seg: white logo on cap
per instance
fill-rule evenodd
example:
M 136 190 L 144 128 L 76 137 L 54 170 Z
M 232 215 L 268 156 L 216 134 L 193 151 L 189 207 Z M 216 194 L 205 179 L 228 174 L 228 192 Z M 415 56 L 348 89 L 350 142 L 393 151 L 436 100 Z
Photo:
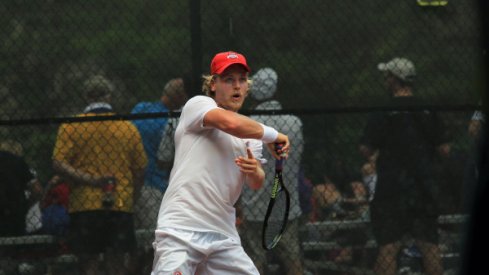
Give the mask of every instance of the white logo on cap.
M 227 58 L 230 59 L 237 59 L 238 57 L 238 55 L 234 53 L 231 53 L 227 55 Z

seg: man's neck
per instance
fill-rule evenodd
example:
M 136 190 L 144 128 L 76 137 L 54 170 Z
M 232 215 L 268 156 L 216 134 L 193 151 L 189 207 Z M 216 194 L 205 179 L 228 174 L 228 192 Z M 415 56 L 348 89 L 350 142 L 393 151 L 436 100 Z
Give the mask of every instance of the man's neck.
M 413 96 L 413 93 L 411 88 L 407 87 L 403 87 L 395 91 L 393 95 L 395 97 L 400 97 Z
M 167 95 L 163 95 L 161 98 L 161 103 L 170 111 L 174 111 L 176 109 L 174 105 L 171 101 L 169 97 Z

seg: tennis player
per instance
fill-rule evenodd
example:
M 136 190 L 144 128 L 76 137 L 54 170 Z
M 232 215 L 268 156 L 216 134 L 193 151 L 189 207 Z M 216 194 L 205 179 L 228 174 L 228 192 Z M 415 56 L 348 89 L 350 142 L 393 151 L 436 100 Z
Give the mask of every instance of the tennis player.
M 288 137 L 272 128 L 237 113 L 248 94 L 250 69 L 243 55 L 235 52 L 222 52 L 215 55 L 210 65 L 210 75 L 204 76 L 203 90 L 207 96 L 195 96 L 188 101 L 183 108 L 175 134 L 175 160 L 170 176 L 169 186 L 165 194 L 160 208 L 153 246 L 155 251 L 152 275 L 199 274 L 259 274 L 251 259 L 243 250 L 235 224 L 236 216 L 234 205 L 240 196 L 244 183 L 255 189 L 262 186 L 265 175 L 261 165 L 262 142 L 266 144 L 273 154 L 278 160 L 280 154 L 288 152 L 290 145 Z M 273 150 L 273 143 L 285 144 L 278 153 Z

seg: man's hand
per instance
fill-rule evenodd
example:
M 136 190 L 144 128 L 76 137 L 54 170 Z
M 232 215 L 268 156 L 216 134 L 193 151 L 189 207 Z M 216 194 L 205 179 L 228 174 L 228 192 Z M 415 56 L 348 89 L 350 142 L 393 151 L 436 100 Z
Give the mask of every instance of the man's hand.
M 290 142 L 288 136 L 281 133 L 280 132 L 277 138 L 274 143 L 270 143 L 266 144 L 269 151 L 275 159 L 279 159 L 283 157 L 288 159 L 288 155 L 290 148 Z M 276 150 L 276 145 L 277 143 L 282 145 L 281 149 Z
M 65 161 L 53 160 L 53 168 L 59 175 L 68 180 L 74 183 L 76 183 L 96 187 L 101 187 L 106 184 L 107 180 L 115 176 L 109 175 L 99 176 L 90 174 L 90 173 L 83 171 L 77 169 Z
M 247 157 L 241 156 L 235 159 L 235 162 L 238 166 L 241 172 L 245 173 L 249 178 L 249 184 L 252 189 L 256 189 L 261 188 L 265 175 L 263 170 L 259 161 L 256 160 L 251 151 L 250 148 L 247 148 Z
M 259 163 L 254 157 L 250 149 L 248 147 L 247 150 L 247 157 L 245 157 L 241 156 L 235 159 L 236 164 L 239 166 L 241 172 L 245 173 L 246 174 L 250 174 L 257 173 L 257 171 L 259 167 L 258 163 Z

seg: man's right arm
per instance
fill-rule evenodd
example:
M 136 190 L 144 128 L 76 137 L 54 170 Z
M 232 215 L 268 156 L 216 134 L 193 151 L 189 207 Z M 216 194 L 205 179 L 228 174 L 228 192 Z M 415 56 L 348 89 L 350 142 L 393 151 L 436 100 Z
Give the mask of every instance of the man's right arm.
M 204 126 L 209 127 L 216 128 L 234 136 L 241 138 L 249 138 L 261 140 L 268 144 L 279 143 L 284 144 L 280 153 L 283 152 L 287 153 L 290 148 L 290 144 L 288 136 L 281 133 L 277 133 L 275 129 L 269 127 L 259 123 L 247 117 L 234 112 L 218 108 L 207 111 L 204 117 Z M 274 152 L 274 158 L 279 158 L 278 154 Z
M 99 187 L 106 183 L 106 182 L 109 177 L 103 177 L 95 176 L 83 171 L 77 169 L 68 163 L 64 161 L 54 159 L 53 162 L 53 167 L 54 171 L 64 178 L 68 180 L 73 183 L 94 186 Z

